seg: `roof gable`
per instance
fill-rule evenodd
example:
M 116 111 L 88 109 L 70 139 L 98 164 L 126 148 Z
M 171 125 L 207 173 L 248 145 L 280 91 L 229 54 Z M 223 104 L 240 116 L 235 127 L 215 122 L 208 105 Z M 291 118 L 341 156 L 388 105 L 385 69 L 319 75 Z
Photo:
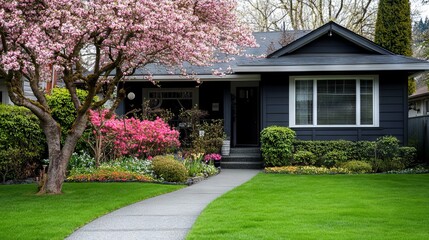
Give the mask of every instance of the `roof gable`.
M 291 54 L 320 53 L 360 53 L 369 54 L 390 55 L 394 55 L 394 54 L 371 41 L 337 24 L 332 21 L 328 23 L 291 43 L 267 56 L 267 58 L 276 58 Z

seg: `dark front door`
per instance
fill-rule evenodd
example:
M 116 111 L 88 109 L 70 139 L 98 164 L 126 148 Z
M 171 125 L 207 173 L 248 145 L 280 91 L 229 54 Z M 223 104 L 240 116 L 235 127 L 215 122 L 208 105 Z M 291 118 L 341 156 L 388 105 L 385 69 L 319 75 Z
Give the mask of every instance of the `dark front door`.
M 236 110 L 235 114 L 236 140 L 236 145 L 241 146 L 258 146 L 259 126 L 259 106 L 258 87 L 236 87 Z

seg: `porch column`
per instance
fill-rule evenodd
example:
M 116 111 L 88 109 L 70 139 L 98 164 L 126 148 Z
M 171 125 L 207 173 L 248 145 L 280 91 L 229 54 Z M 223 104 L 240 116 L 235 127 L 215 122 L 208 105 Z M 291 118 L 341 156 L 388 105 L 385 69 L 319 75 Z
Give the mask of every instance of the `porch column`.
M 224 105 L 223 109 L 224 113 L 224 130 L 227 136 L 230 137 L 231 137 L 231 124 L 232 126 L 231 119 L 231 90 L 230 83 L 229 83 L 225 86 L 224 91 L 224 95 L 223 93 L 224 99 L 223 103 Z

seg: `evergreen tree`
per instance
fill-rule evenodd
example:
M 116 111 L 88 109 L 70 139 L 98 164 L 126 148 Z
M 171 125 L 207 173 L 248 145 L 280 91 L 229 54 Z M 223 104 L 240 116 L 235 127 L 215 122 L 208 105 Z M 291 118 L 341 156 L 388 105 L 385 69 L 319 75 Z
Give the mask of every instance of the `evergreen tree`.
M 387 49 L 396 54 L 408 56 L 412 56 L 412 23 L 410 13 L 410 4 L 409 0 L 380 0 L 378 8 L 375 32 L 375 43 Z M 408 93 L 411 94 L 415 91 L 415 81 L 411 78 L 408 83 Z

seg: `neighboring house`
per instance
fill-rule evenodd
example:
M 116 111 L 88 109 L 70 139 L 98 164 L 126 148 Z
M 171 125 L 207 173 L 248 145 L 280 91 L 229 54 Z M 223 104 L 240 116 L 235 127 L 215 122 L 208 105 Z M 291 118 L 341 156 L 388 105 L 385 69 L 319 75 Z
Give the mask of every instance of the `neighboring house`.
M 403 143 L 407 143 L 408 107 L 407 83 L 408 77 L 429 69 L 429 62 L 404 56 L 396 55 L 335 23 L 331 22 L 305 35 L 298 34 L 298 39 L 283 47 L 278 44 L 282 33 L 255 33 L 255 37 L 259 44 L 259 48 L 249 50 L 250 54 L 256 55 L 271 52 L 266 58 L 246 58 L 240 57 L 229 63 L 234 73 L 222 77 L 212 76 L 212 69 L 227 68 L 227 63 L 218 64 L 210 68 L 188 66 L 188 72 L 193 72 L 198 74 L 203 84 L 198 84 L 192 80 L 170 74 L 161 67 L 149 66 L 149 70 L 162 87 L 157 87 L 145 80 L 142 72 L 135 74 L 126 84 L 127 92 L 134 92 L 135 99 L 125 99 L 124 112 L 131 110 L 131 106 L 140 108 L 143 99 L 149 99 L 152 107 L 169 108 L 176 112 L 181 108 L 190 108 L 197 103 L 201 109 L 209 111 L 209 119 L 224 119 L 226 134 L 230 136 L 232 147 L 243 146 L 259 146 L 259 132 L 267 126 L 274 125 L 287 126 L 296 131 L 298 139 L 311 140 L 332 140 L 337 139 L 354 140 L 372 140 L 385 135 L 393 135 Z
M 429 159 L 429 91 L 427 86 L 419 88 L 413 95 L 409 96 L 408 127 L 409 133 L 408 133 L 410 145 L 417 147 L 417 158 L 420 160 L 424 160 L 427 162 Z
M 409 117 L 428 116 L 429 114 L 429 91 L 427 86 L 425 86 L 417 89 L 415 93 L 409 96 L 409 108 L 408 115 Z
M 7 104 L 13 104 L 9 97 L 9 96 L 6 84 L 4 80 L 5 79 L 0 79 L 0 103 Z M 24 96 L 30 99 L 36 100 L 34 99 L 36 99 L 32 91 L 29 83 L 28 80 L 23 80 L 23 82 Z
M 11 102 L 9 98 L 7 88 L 4 80 L 0 78 L 0 103 L 7 104 L 11 104 Z

